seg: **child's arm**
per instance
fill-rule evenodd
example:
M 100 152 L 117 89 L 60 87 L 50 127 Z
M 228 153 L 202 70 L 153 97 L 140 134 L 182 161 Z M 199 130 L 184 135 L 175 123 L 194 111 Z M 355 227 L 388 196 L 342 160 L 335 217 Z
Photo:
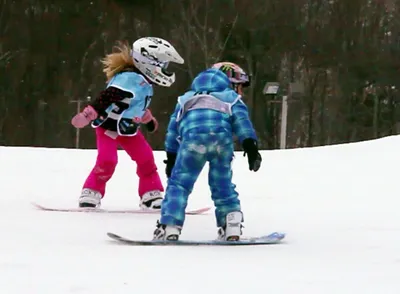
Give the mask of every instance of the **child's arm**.
M 154 133 L 158 128 L 158 123 L 157 119 L 153 116 L 151 111 L 149 110 L 151 109 L 146 109 L 145 113 L 144 114 L 141 119 L 141 121 L 146 127 L 149 132 L 150 133 Z
M 168 178 L 171 176 L 172 170 L 175 164 L 176 159 L 178 150 L 179 148 L 178 135 L 179 137 L 178 129 L 178 125 L 176 121 L 176 117 L 180 109 L 180 107 L 178 103 L 175 108 L 175 110 L 171 116 L 170 119 L 168 126 L 167 131 L 165 142 L 165 147 L 167 158 L 168 159 L 163 161 L 166 165 L 166 174 Z
M 232 127 L 235 134 L 238 138 L 241 144 L 245 139 L 250 138 L 257 141 L 257 137 L 252 123 L 249 117 L 248 109 L 246 105 L 240 100 L 232 106 L 232 116 L 233 120 Z
M 165 148 L 166 152 L 175 153 L 177 153 L 179 148 L 179 142 L 177 141 L 178 135 L 179 137 L 178 130 L 178 125 L 176 121 L 177 115 L 180 109 L 180 105 L 178 104 L 177 104 L 173 113 L 170 117 L 169 123 L 167 128 L 167 132 L 165 142 Z
M 87 105 L 90 106 L 98 113 L 104 112 L 112 103 L 115 103 L 120 101 L 126 98 L 130 98 L 134 96 L 130 93 L 122 90 L 111 86 L 104 90 L 100 92 L 99 96 L 92 102 L 91 102 Z
M 99 96 L 94 101 L 89 103 L 82 111 L 74 116 L 71 121 L 72 125 L 78 128 L 82 128 L 89 124 L 93 120 L 103 113 L 104 113 L 107 108 L 113 103 L 120 101 L 128 97 L 132 97 L 132 94 L 130 93 L 114 87 L 108 87 L 108 88 L 100 92 Z
M 249 169 L 254 171 L 258 171 L 260 167 L 262 159 L 260 154 L 258 150 L 258 142 L 256 134 L 254 128 L 250 119 L 247 107 L 240 99 L 232 108 L 233 121 L 232 125 L 234 132 L 238 138 L 242 146 L 244 151 L 244 155 L 248 156 Z

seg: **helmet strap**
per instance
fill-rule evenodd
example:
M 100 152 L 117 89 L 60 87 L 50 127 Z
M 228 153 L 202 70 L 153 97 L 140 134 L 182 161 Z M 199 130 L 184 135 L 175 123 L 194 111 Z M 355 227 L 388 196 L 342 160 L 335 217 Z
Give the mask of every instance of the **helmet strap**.
M 241 95 L 243 95 L 243 88 L 241 84 L 236 84 L 232 83 L 233 90 L 238 94 Z

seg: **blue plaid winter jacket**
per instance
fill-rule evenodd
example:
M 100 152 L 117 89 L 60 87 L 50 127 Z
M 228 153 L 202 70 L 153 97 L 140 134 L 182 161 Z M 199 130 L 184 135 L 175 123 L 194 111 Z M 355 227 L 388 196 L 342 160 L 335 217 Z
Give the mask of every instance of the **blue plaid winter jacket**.
M 183 95 L 178 97 L 178 102 L 173 113 L 170 118 L 165 141 L 165 151 L 176 153 L 179 148 L 179 142 L 181 138 L 184 138 L 186 133 L 209 133 L 209 132 L 223 129 L 230 135 L 236 135 L 240 142 L 247 138 L 257 139 L 255 131 L 249 117 L 248 108 L 241 99 L 240 95 L 231 88 L 231 84 L 228 78 L 222 71 L 215 69 L 207 69 L 196 76 L 191 85 L 191 89 Z M 177 118 L 182 106 L 182 102 L 200 93 L 206 93 L 224 102 L 234 103 L 231 108 L 231 115 L 211 109 L 195 109 L 187 111 L 181 120 L 177 123 Z

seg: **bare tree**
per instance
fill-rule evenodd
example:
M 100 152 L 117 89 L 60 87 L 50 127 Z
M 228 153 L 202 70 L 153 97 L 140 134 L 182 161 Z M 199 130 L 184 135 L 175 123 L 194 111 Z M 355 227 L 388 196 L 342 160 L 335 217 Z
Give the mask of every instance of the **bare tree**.
M 179 1 L 179 11 L 182 22 L 178 22 L 179 28 L 179 32 L 185 53 L 185 58 L 188 62 L 187 65 L 189 76 L 193 79 L 197 71 L 208 67 L 212 64 L 220 60 L 222 54 L 231 35 L 230 33 L 225 36 L 221 36 L 222 27 L 228 27 L 231 33 L 235 26 L 238 18 L 238 13 L 234 11 L 233 7 L 229 7 L 223 3 L 217 3 L 214 1 L 208 0 L 202 1 L 189 0 L 185 1 Z M 233 11 L 233 17 L 229 14 Z

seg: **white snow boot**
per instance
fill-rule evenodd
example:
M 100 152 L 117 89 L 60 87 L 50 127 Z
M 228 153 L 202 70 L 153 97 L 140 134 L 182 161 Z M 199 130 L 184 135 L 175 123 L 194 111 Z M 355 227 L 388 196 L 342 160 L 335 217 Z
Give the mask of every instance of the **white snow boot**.
M 238 211 L 233 211 L 235 212 L 231 212 L 226 215 L 226 224 L 224 227 L 220 227 L 218 231 L 218 240 L 223 241 L 239 241 L 242 234 L 242 228 L 243 216 L 242 212 Z
M 155 209 L 157 210 L 161 209 L 161 205 L 163 200 L 163 197 L 161 192 L 157 190 L 153 191 L 150 191 L 146 193 L 143 195 L 139 205 L 141 209 Z
M 100 207 L 101 203 L 102 195 L 98 192 L 94 190 L 86 188 L 82 190 L 81 195 L 79 199 L 79 207 L 89 207 L 96 208 Z
M 179 240 L 179 236 L 181 232 L 181 227 L 175 226 L 166 225 L 160 224 L 158 220 L 157 223 L 157 227 L 153 234 L 153 240 L 160 240 L 173 241 L 177 241 Z

